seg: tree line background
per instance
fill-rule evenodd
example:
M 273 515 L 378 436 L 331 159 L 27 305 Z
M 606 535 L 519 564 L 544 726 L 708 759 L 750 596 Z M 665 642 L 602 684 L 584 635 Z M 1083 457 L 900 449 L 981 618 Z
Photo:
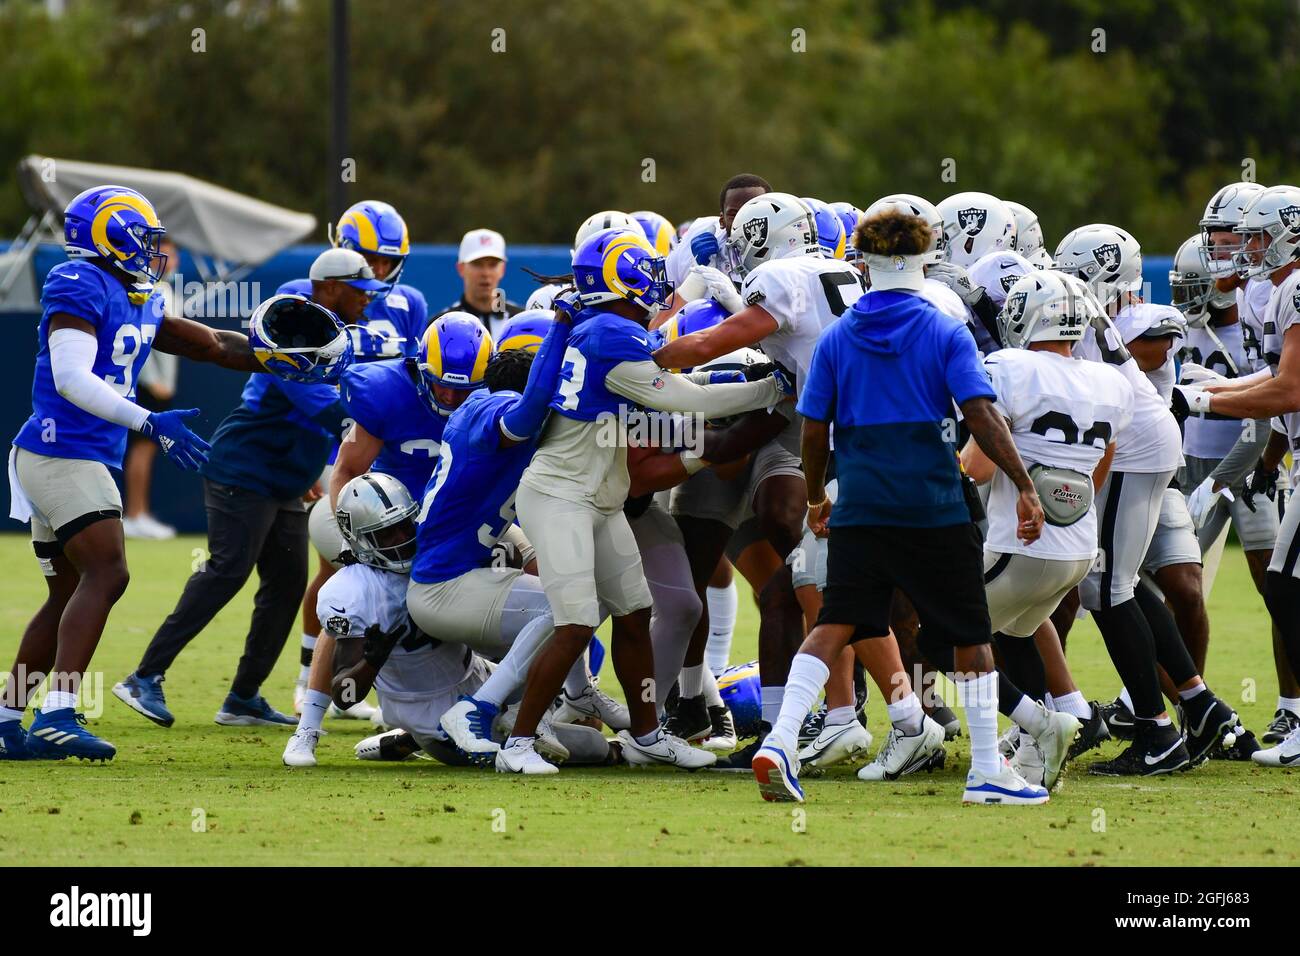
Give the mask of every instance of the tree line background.
M 491 225 L 513 242 L 566 243 L 580 220 L 599 208 L 654 209 L 674 220 L 716 212 L 718 187 L 734 172 L 758 172 L 784 191 L 865 205 L 885 192 L 912 191 L 936 201 L 957 190 L 979 189 L 1026 203 L 1039 213 L 1050 246 L 1074 224 L 1101 220 L 1125 226 L 1151 251 L 1171 252 L 1191 232 L 1212 190 L 1249 170 L 1262 183 L 1300 182 L 1300 138 L 1294 112 L 1300 85 L 1300 3 L 1293 0 L 957 0 L 949 2 L 652 0 L 351 0 L 351 199 L 383 198 L 400 208 L 417 242 L 455 242 L 468 227 Z M 0 4 L 0 230 L 11 236 L 28 214 L 14 181 L 14 164 L 27 153 L 182 171 L 329 220 L 331 178 L 340 174 L 329 153 L 329 3 L 322 0 L 68 0 L 65 15 L 52 18 L 34 0 Z

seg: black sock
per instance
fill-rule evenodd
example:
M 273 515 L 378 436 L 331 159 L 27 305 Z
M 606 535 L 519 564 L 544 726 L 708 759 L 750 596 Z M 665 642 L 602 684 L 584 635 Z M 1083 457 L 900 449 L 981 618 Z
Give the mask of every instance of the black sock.
M 1265 601 L 1273 621 L 1278 628 L 1293 673 L 1300 673 L 1300 619 L 1300 580 L 1278 572 L 1267 571 L 1264 592 Z
M 1042 660 L 1032 637 L 1028 638 L 1017 637 L 998 632 L 994 637 L 1002 659 L 1003 666 L 1000 671 L 1004 670 L 1009 678 L 1031 699 L 1039 701 L 1044 700 L 1047 692 L 1045 671 Z
M 1151 629 L 1136 600 L 1131 599 L 1118 605 L 1091 612 L 1101 633 L 1109 655 L 1120 677 L 1133 699 L 1135 716 L 1152 720 L 1165 709 L 1156 666 L 1154 638 Z
M 1181 687 L 1188 681 L 1197 676 L 1196 667 L 1178 629 L 1176 621 L 1168 607 L 1150 584 L 1140 579 L 1135 589 L 1136 600 L 1152 631 L 1157 661 L 1177 687 Z
M 314 649 L 303 646 L 300 649 L 300 665 L 303 667 L 310 667 L 313 659 Z

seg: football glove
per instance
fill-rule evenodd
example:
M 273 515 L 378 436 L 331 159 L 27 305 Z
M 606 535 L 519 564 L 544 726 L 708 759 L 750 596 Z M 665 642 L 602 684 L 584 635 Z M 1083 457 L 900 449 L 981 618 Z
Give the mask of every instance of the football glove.
M 1253 472 L 1247 481 L 1243 493 L 1243 502 L 1253 512 L 1257 511 L 1253 498 L 1258 494 L 1262 494 L 1271 501 L 1275 500 L 1277 492 L 1277 484 L 1279 477 L 1279 471 L 1276 467 L 1269 469 L 1261 459 L 1256 465 Z
M 944 261 L 929 266 L 926 270 L 926 277 L 935 279 L 951 289 L 968 306 L 972 306 L 983 295 L 983 287 L 975 285 L 972 281 L 966 268 L 952 262 Z
M 720 251 L 720 243 L 715 233 L 711 230 L 702 230 L 691 242 L 691 253 L 696 262 L 700 265 L 707 265 Z
M 1214 479 L 1208 476 L 1187 498 L 1187 505 L 1195 528 L 1198 532 L 1203 527 L 1213 511 L 1220 498 L 1230 501 L 1234 500 L 1232 493 L 1225 487 L 1218 490 L 1214 489 Z
M 570 288 L 562 291 L 555 296 L 552 302 L 552 309 L 557 320 L 562 320 L 572 324 L 576 321 L 576 316 L 583 308 L 576 290 Z
M 196 470 L 208 460 L 209 443 L 186 427 L 182 419 L 194 417 L 201 413 L 199 408 L 190 408 L 150 413 L 140 429 L 140 433 L 155 441 L 166 455 L 184 470 Z
M 1196 363 L 1189 362 L 1181 364 L 1180 383 L 1186 385 L 1204 386 L 1208 384 L 1221 384 L 1229 381 L 1225 376 Z
M 1210 394 L 1194 387 L 1176 384 L 1173 388 L 1170 409 L 1174 416 L 1181 422 L 1191 415 L 1202 415 L 1210 411 Z
M 690 268 L 678 293 L 688 301 L 710 297 L 731 315 L 743 310 L 743 302 L 731 279 L 719 270 L 710 266 L 696 265 Z
M 742 383 L 746 381 L 745 374 L 739 370 L 715 370 L 708 373 L 708 384 L 717 384 Z
M 364 631 L 362 653 L 364 659 L 376 669 L 381 669 L 398 641 L 411 632 L 408 622 L 402 622 L 389 631 L 385 631 L 377 624 L 371 625 Z

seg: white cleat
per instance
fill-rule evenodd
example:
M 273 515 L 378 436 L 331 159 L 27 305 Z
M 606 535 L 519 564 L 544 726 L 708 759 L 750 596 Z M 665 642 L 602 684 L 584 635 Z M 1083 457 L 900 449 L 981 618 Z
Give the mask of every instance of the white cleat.
M 1274 747 L 1256 751 L 1251 754 L 1251 759 L 1259 765 L 1271 767 L 1287 767 L 1300 766 L 1300 727 L 1290 733 L 1281 743 Z
M 751 768 L 761 795 L 766 802 L 804 802 L 805 796 L 798 779 L 799 767 L 799 758 L 795 756 L 796 747 L 781 741 L 776 733 L 770 733 L 752 759 Z M 854 719 L 853 725 L 860 727 Z
M 1048 720 L 1048 728 L 1033 739 L 1042 755 L 1043 775 L 1040 782 L 1049 791 L 1053 789 L 1059 781 L 1063 771 L 1070 747 L 1081 727 L 1080 721 L 1072 715 L 1064 712 L 1049 712 L 1038 703 L 1037 706 Z
M 701 769 L 713 765 L 717 758 L 715 753 L 692 747 L 685 741 L 660 731 L 654 741 L 647 745 L 639 744 L 629 730 L 619 731 L 618 738 L 622 745 L 622 754 L 628 764 L 636 766 L 663 764 L 690 771 Z
M 893 780 L 922 769 L 929 771 L 943 766 L 946 756 L 943 746 L 945 732 L 943 726 L 927 716 L 923 718 L 921 730 L 916 735 L 905 735 L 896 727 L 891 727 L 889 734 L 873 762 L 863 767 L 857 774 L 859 780 L 871 782 Z
M 327 712 L 327 717 L 334 719 L 374 721 L 380 714 L 379 709 L 366 701 L 362 700 L 344 709 L 332 703 Z
M 818 737 L 798 752 L 799 770 L 814 768 L 822 769 L 863 754 L 870 748 L 873 740 L 872 736 L 856 718 L 844 724 L 826 724 Z
M 998 750 L 1001 755 L 1009 760 L 1013 757 L 1019 745 L 1019 741 L 1021 730 L 1015 723 L 1012 723 L 1007 730 L 998 739 L 997 744 Z
M 1019 775 L 1004 758 L 998 757 L 1001 765 L 999 773 L 992 775 L 986 775 L 972 768 L 968 774 L 962 800 L 964 804 L 1040 805 L 1049 802 L 1049 793 L 1044 787 L 1031 784 Z
M 538 724 L 535 742 L 536 749 L 544 758 L 561 764 L 570 758 L 570 752 L 559 740 L 556 734 L 552 712 L 545 712 Z
M 1018 746 L 1009 762 L 1014 771 L 1028 783 L 1037 786 L 1044 786 L 1045 768 L 1044 753 L 1032 736 L 1022 731 L 1019 736 Z
M 408 732 L 401 728 L 395 728 L 384 733 L 373 735 L 362 740 L 355 745 L 354 751 L 357 758 L 363 760 L 386 761 L 400 761 L 420 752 L 420 746 Z
M 482 729 L 484 721 L 490 726 L 492 718 L 489 711 L 479 707 L 477 701 L 468 698 L 458 701 L 440 716 L 439 725 L 451 740 L 472 762 L 485 766 L 492 762 L 500 748 L 499 744 L 492 740 L 478 735 L 475 731 L 476 726 Z
M 594 679 L 579 696 L 571 698 L 565 690 L 560 695 L 560 706 L 555 712 L 555 721 L 563 723 L 570 723 L 589 718 L 596 718 L 612 730 L 619 731 L 630 728 L 630 716 L 627 708 L 599 689 Z
M 496 772 L 529 775 L 546 775 L 559 773 L 559 769 L 544 759 L 536 750 L 533 738 L 520 738 L 512 745 L 508 745 L 499 749 L 495 758 L 495 768 Z
M 725 705 L 719 706 L 709 706 L 710 717 L 713 723 L 713 728 L 709 735 L 703 741 L 701 745 L 704 749 L 717 753 L 729 753 L 735 750 L 738 744 L 733 717 Z
M 314 729 L 303 729 L 299 728 L 288 740 L 282 758 L 285 765 L 291 767 L 313 767 L 317 765 L 317 761 L 315 753 L 321 731 Z

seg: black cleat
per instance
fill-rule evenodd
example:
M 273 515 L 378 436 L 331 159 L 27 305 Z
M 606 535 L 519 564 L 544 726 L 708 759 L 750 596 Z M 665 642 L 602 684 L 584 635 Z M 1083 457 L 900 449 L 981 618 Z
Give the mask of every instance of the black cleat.
M 1288 737 L 1290 733 L 1300 726 L 1300 716 L 1280 707 L 1275 713 L 1273 718 L 1262 737 L 1263 743 L 1276 744 L 1280 743 Z
M 1121 740 L 1134 740 L 1136 717 L 1122 699 L 1117 697 L 1114 701 L 1102 704 L 1094 704 L 1100 711 L 1111 736 Z
M 753 759 L 773 727 L 764 721 L 760 726 L 760 731 L 757 737 L 749 744 L 726 757 L 719 758 L 710 769 L 735 772 L 751 772 Z
M 1232 731 L 1235 739 L 1231 746 L 1227 745 L 1226 739 L 1211 750 L 1209 756 L 1210 760 L 1243 761 L 1252 761 L 1251 753 L 1263 749 L 1253 733 L 1239 725 Z
M 1068 752 L 1067 759 L 1071 760 L 1099 746 L 1105 741 L 1111 739 L 1111 734 L 1101 711 L 1101 705 L 1095 701 L 1089 702 L 1092 712 L 1091 716 L 1085 720 L 1081 721 L 1081 727 L 1076 740 L 1072 743 Z
M 701 740 L 710 735 L 713 728 L 713 723 L 709 715 L 704 695 L 690 698 L 680 697 L 677 702 L 677 706 L 673 714 L 665 719 L 664 732 L 690 742 Z
M 953 710 L 945 705 L 941 705 L 931 710 L 928 716 L 943 728 L 945 741 L 949 741 L 962 735 L 962 728 L 960 720 Z
M 724 705 L 713 705 L 708 707 L 708 712 L 712 724 L 712 728 L 702 745 L 704 749 L 716 752 L 729 752 L 735 749 L 738 741 L 734 722 L 730 710 Z
M 1111 760 L 1094 763 L 1089 768 L 1089 774 L 1104 776 L 1151 776 L 1170 773 L 1188 768 L 1192 762 L 1179 730 L 1172 725 L 1160 726 L 1146 720 L 1140 728 L 1135 728 L 1135 737 L 1133 743 L 1117 757 Z
M 827 710 L 823 705 L 807 715 L 801 726 L 798 739 L 798 746 L 802 748 L 818 738 L 824 727 Z
M 1210 691 L 1206 690 L 1193 698 L 1183 701 L 1179 708 L 1184 738 L 1192 766 L 1197 766 L 1208 758 L 1211 750 L 1217 746 L 1227 734 L 1234 731 L 1239 725 L 1238 717 L 1231 707 L 1216 697 Z

